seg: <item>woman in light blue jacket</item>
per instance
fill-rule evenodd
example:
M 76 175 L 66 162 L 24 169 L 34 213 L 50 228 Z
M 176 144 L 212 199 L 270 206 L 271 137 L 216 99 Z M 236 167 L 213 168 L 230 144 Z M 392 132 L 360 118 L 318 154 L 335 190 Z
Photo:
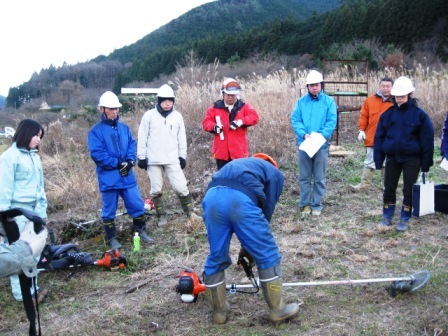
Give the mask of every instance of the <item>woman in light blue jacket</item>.
M 0 157 L 0 211 L 16 208 L 22 208 L 34 211 L 39 216 L 43 219 L 47 218 L 47 200 L 44 189 L 44 180 L 42 164 L 38 152 L 39 145 L 44 134 L 42 126 L 36 121 L 29 119 L 25 119 L 20 122 L 13 138 L 13 143 Z M 22 297 L 18 276 L 11 276 L 12 293 L 16 300 L 21 301 Z M 18 216 L 15 220 L 21 232 L 28 221 L 24 216 Z M 39 290 L 39 300 L 43 299 L 47 292 L 47 290 Z

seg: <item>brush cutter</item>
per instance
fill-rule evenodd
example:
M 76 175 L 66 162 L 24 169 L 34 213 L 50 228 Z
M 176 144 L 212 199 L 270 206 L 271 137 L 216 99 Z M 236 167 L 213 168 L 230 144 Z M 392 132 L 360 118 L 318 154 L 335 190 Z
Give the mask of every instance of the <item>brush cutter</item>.
M 326 285 L 350 285 L 366 283 L 388 282 L 392 282 L 390 290 L 390 295 L 395 298 L 398 292 L 413 292 L 424 286 L 430 279 L 430 271 L 421 271 L 409 276 L 378 279 L 378 278 L 369 279 L 347 280 L 325 281 L 287 283 L 283 283 L 283 287 L 311 286 Z M 188 303 L 196 301 L 198 295 L 202 292 L 206 290 L 205 286 L 200 281 L 196 273 L 190 270 L 186 270 L 179 276 L 179 285 L 176 286 L 176 291 L 181 294 L 181 300 Z M 250 278 L 252 284 L 242 285 L 234 284 L 226 285 L 226 289 L 232 294 L 239 292 L 240 293 L 249 293 L 253 294 L 258 292 L 259 286 L 258 282 L 255 278 Z M 252 292 L 240 291 L 240 289 L 252 289 L 256 289 L 257 290 Z

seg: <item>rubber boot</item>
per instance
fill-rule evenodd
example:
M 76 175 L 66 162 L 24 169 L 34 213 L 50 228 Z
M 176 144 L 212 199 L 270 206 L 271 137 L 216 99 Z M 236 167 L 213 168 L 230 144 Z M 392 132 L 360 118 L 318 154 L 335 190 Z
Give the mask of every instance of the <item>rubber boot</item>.
M 226 287 L 224 275 L 224 271 L 210 276 L 204 276 L 204 281 L 207 288 L 205 294 L 212 307 L 213 311 L 212 315 L 213 317 L 213 321 L 218 324 L 224 324 L 227 320 L 228 313 L 229 309 L 229 305 L 226 299 Z
M 107 242 L 112 250 L 118 249 L 122 247 L 122 246 L 119 242 L 116 237 L 116 230 L 114 222 L 114 220 L 103 220 L 104 230 L 105 228 L 106 238 Z
M 140 217 L 133 218 L 133 226 L 135 231 L 138 232 L 141 239 L 144 243 L 154 243 L 153 239 L 149 236 L 146 230 L 146 224 L 144 216 L 138 216 Z
M 163 204 L 163 200 L 161 196 L 154 196 L 152 199 L 154 203 L 155 208 L 157 217 L 157 225 L 160 226 L 158 227 L 167 225 L 167 218 L 165 213 Z
M 293 303 L 285 304 L 282 297 L 282 277 L 274 274 L 281 273 L 273 268 L 263 270 L 259 270 L 260 282 L 264 298 L 269 306 L 269 319 L 274 322 L 281 322 L 291 318 L 295 316 L 299 311 L 299 306 L 297 303 Z
M 407 226 L 409 222 L 411 215 L 411 208 L 412 207 L 403 205 L 401 210 L 400 221 L 396 228 L 396 231 L 401 232 L 403 232 L 407 230 Z
M 384 204 L 383 207 L 383 214 L 382 223 L 380 223 L 384 226 L 389 226 L 392 224 L 392 220 L 395 212 L 396 205 L 394 204 Z
M 356 185 L 352 185 L 351 188 L 354 191 L 360 191 L 365 189 L 369 187 L 372 181 L 373 169 L 369 168 L 364 168 L 362 174 L 360 183 Z
M 178 196 L 183 210 L 188 219 L 193 220 L 201 220 L 202 218 L 194 213 L 193 204 L 192 205 L 191 195 L 189 194 L 186 196 Z

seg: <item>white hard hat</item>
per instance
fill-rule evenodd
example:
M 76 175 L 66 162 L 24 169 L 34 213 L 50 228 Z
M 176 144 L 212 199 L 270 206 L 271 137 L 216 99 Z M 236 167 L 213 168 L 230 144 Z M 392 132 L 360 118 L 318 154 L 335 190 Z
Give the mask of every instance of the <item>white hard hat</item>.
M 323 82 L 323 77 L 321 73 L 315 70 L 311 70 L 308 74 L 306 78 L 306 85 L 310 84 L 314 84 Z
M 157 97 L 164 98 L 175 98 L 173 89 L 167 84 L 165 84 L 161 86 L 158 91 Z
M 237 81 L 235 79 L 231 78 L 227 78 L 223 83 L 222 88 L 221 87 L 222 92 L 227 94 L 234 95 L 238 94 L 241 90 L 241 88 Z
M 101 107 L 113 108 L 117 108 L 122 107 L 122 105 L 119 101 L 117 96 L 112 92 L 110 91 L 105 91 L 100 98 L 98 106 Z
M 391 90 L 391 95 L 396 96 L 403 96 L 407 95 L 412 92 L 416 90 L 412 82 L 409 78 L 405 76 L 401 76 L 395 81 Z

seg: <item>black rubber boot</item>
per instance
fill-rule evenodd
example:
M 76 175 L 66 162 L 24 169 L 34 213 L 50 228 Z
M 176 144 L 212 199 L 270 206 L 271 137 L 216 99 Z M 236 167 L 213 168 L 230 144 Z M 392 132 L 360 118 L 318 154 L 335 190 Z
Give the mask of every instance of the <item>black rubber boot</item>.
M 149 236 L 146 230 L 146 224 L 145 217 L 143 216 L 138 216 L 140 217 L 133 218 L 133 226 L 135 231 L 138 232 L 141 239 L 144 243 L 154 243 L 153 239 Z
M 114 220 L 103 220 L 103 225 L 105 230 L 107 243 L 108 243 L 112 251 L 113 250 L 118 249 L 122 247 L 122 246 L 119 242 L 116 237 L 116 230 L 114 222 Z

